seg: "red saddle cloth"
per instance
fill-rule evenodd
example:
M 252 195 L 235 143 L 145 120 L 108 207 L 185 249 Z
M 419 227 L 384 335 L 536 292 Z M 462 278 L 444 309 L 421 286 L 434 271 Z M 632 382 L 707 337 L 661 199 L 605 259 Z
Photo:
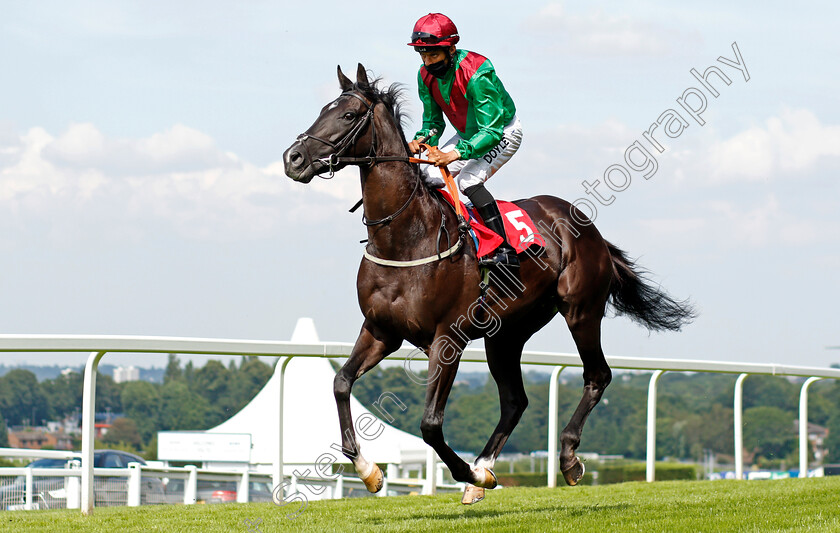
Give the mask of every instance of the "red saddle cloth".
M 508 241 L 519 254 L 533 246 L 545 247 L 545 241 L 536 228 L 532 220 L 526 211 L 515 204 L 501 200 L 497 202 L 503 219 Z M 501 237 L 493 231 L 486 227 L 475 209 L 469 209 L 461 202 L 462 211 L 469 214 L 471 228 L 478 242 L 477 249 L 477 257 L 483 257 L 493 252 L 503 242 Z M 454 207 L 454 201 L 447 191 L 443 189 L 437 189 L 444 199 Z

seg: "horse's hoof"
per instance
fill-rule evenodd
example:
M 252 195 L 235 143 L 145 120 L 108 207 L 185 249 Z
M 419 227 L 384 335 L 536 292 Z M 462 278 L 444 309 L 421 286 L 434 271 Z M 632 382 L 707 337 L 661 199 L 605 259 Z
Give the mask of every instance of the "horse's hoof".
M 465 488 L 464 494 L 461 503 L 465 505 L 470 505 L 479 502 L 485 498 L 485 489 L 481 487 L 477 487 L 471 484 L 467 484 Z
M 479 488 L 485 489 L 494 489 L 497 485 L 497 479 L 494 473 L 491 469 L 483 467 L 474 467 L 473 472 L 475 475 L 476 481 L 474 485 Z
M 573 465 L 567 469 L 563 469 L 563 475 L 568 485 L 573 486 L 577 485 L 583 477 L 585 472 L 585 467 L 578 457 L 575 457 Z
M 374 463 L 373 467 L 368 475 L 362 479 L 368 491 L 372 493 L 377 493 L 382 489 L 384 481 L 383 475 L 381 469 Z

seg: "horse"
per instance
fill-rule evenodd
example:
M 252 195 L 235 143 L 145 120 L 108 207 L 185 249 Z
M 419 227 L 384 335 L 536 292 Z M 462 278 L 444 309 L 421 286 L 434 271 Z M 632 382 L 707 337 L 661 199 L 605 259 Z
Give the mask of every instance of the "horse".
M 584 466 L 576 454 L 585 420 L 602 396 L 612 376 L 601 346 L 601 323 L 610 302 L 616 313 L 626 315 L 651 331 L 678 330 L 696 316 L 690 301 L 677 301 L 649 281 L 648 276 L 625 252 L 604 239 L 589 219 L 566 200 L 546 195 L 514 201 L 541 229 L 547 245 L 537 252 L 520 254 L 521 266 L 518 275 L 483 276 L 473 247 L 467 242 L 451 209 L 423 182 L 418 164 L 412 162 L 402 127 L 403 90 L 398 83 L 382 88 L 380 79 L 369 80 L 365 67 L 359 64 L 355 84 L 337 67 L 341 95 L 323 107 L 317 119 L 283 154 L 286 175 L 297 182 L 308 183 L 316 176 L 352 165 L 360 168 L 363 210 L 368 239 L 357 277 L 358 300 L 364 319 L 350 356 L 334 379 L 334 394 L 340 421 L 342 449 L 371 493 L 380 491 L 384 481 L 379 466 L 363 457 L 355 432 L 349 403 L 353 383 L 408 340 L 428 356 L 425 405 L 420 428 L 423 440 L 435 450 L 456 481 L 467 483 L 463 503 L 468 504 L 484 499 L 484 490 L 496 487 L 495 461 L 528 405 L 520 367 L 521 355 L 526 341 L 558 314 L 563 315 L 583 364 L 583 396 L 561 436 L 560 467 L 567 485 L 576 485 L 584 475 Z M 473 465 L 466 463 L 446 444 L 442 430 L 444 412 L 463 350 L 470 341 L 483 337 L 489 370 L 498 388 L 501 414 L 497 425 Z M 444 253 L 440 249 L 454 242 Z

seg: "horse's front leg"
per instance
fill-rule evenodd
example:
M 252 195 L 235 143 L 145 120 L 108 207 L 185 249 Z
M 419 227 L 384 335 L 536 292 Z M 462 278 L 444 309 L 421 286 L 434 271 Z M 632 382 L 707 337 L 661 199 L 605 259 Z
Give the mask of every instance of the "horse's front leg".
M 385 334 L 367 319 L 355 344 L 350 357 L 337 374 L 334 381 L 334 394 L 337 405 L 341 431 L 342 453 L 352 461 L 357 472 L 370 492 L 378 492 L 383 487 L 383 475 L 376 463 L 367 461 L 362 455 L 355 434 L 350 406 L 350 396 L 353 383 L 366 372 L 377 365 L 383 359 L 398 348 L 403 340 Z
M 442 430 L 445 408 L 457 371 L 464 345 L 444 335 L 436 337 L 429 350 L 429 366 L 424 414 L 421 423 L 421 430 L 424 441 L 432 447 L 447 466 L 455 480 L 472 484 L 479 487 L 492 488 L 497 484 L 496 478 L 492 471 L 481 466 L 471 467 L 458 456 L 445 442 Z

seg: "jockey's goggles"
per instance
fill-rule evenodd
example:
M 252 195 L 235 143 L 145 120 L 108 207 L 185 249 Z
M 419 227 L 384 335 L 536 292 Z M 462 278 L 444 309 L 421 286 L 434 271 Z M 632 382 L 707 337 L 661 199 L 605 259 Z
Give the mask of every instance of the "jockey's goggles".
M 412 44 L 417 42 L 421 42 L 425 44 L 434 45 L 458 36 L 457 33 L 443 37 L 439 37 L 433 34 L 426 32 L 413 32 L 411 35 Z

